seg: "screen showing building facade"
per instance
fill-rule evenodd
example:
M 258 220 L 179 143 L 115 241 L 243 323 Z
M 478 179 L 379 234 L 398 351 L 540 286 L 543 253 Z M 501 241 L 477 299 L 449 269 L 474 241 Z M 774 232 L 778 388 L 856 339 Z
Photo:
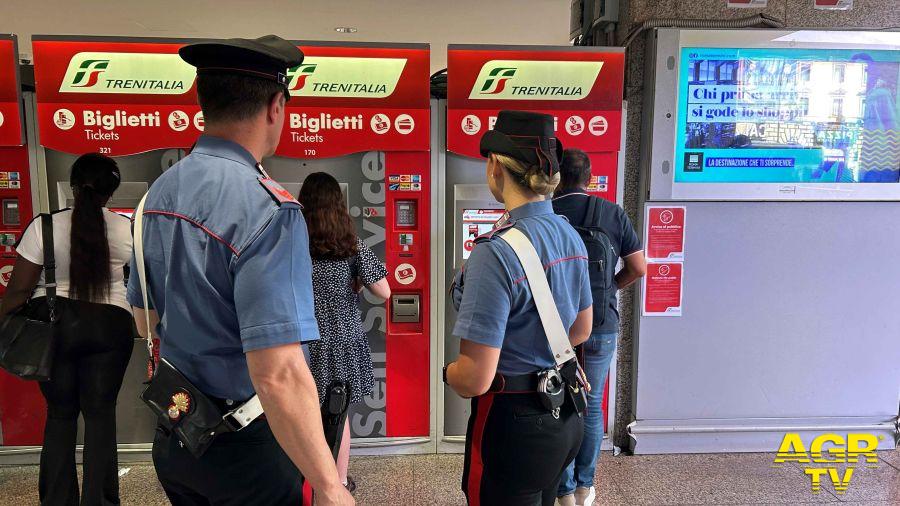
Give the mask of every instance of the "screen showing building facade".
M 897 97 L 900 78 L 900 52 L 877 50 L 807 49 L 744 49 L 684 47 L 682 51 L 679 75 L 679 104 L 675 179 L 678 183 L 900 183 L 900 104 Z

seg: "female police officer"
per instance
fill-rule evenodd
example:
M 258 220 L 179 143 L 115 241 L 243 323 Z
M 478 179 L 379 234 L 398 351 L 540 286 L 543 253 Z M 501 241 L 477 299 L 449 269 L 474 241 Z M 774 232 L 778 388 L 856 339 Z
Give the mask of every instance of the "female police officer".
M 551 203 L 543 198 L 556 187 L 562 148 L 555 136 L 552 116 L 518 111 L 500 111 L 494 130 L 485 134 L 480 144 L 481 154 L 488 157 L 486 176 L 492 194 L 508 211 L 508 220 L 478 240 L 469 260 L 454 281 L 453 296 L 459 311 L 453 334 L 461 338 L 459 359 L 444 368 L 444 381 L 460 395 L 472 399 L 472 412 L 468 423 L 463 489 L 470 505 L 553 505 L 561 472 L 574 457 L 581 443 L 583 423 L 571 396 L 558 408 L 547 407 L 540 382 L 557 368 L 532 292 L 516 253 L 503 236 L 514 228 L 529 238 L 540 258 L 555 304 L 572 346 L 587 340 L 592 324 L 592 303 L 584 244 L 571 226 L 561 217 L 554 214 Z

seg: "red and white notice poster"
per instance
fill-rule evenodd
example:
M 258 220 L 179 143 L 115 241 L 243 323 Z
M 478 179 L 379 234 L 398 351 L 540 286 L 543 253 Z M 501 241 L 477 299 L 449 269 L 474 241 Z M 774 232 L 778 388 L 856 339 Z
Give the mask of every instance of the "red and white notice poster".
M 683 264 L 676 262 L 661 263 L 649 262 L 647 268 L 647 273 L 643 280 L 643 305 L 642 312 L 643 316 L 681 316 L 682 312 L 683 274 Z
M 686 208 L 682 206 L 648 206 L 647 211 L 645 233 L 646 254 L 649 261 L 684 261 L 685 228 Z
M 853 0 L 814 0 L 814 8 L 820 10 L 848 10 L 852 9 L 853 5 Z
M 728 0 L 726 5 L 730 8 L 756 8 L 761 9 L 767 7 L 767 0 Z

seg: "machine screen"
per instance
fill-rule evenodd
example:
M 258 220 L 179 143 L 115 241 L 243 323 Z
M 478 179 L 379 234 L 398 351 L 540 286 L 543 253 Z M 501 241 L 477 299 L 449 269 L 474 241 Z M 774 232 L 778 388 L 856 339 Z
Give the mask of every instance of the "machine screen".
M 684 47 L 681 53 L 675 183 L 897 183 L 900 179 L 900 107 L 898 100 L 898 78 L 900 74 L 900 52 L 872 50 L 814 49 L 741 49 Z
M 462 232 L 462 242 L 463 248 L 462 257 L 464 260 L 468 258 L 474 246 L 474 239 L 479 236 L 491 231 L 496 223 L 503 217 L 504 210 L 500 209 L 463 209 Z

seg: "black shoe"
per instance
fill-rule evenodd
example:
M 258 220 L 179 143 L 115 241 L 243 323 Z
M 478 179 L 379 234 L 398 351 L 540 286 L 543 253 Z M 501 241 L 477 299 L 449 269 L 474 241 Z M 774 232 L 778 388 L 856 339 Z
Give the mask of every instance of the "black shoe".
M 350 493 L 352 494 L 356 491 L 357 487 L 356 483 L 351 476 L 347 475 L 347 482 L 345 486 Z

